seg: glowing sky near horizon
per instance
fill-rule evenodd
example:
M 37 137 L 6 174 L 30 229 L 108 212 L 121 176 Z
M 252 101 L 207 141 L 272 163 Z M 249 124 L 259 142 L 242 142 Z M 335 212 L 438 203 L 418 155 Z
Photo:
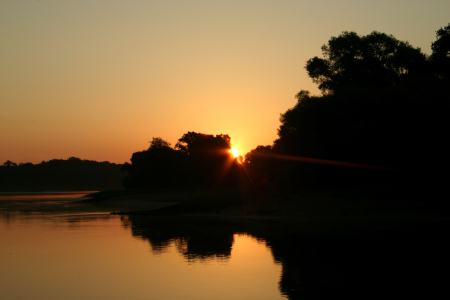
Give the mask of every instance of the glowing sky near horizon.
M 129 160 L 132 153 L 146 149 L 153 137 L 161 137 L 173 145 L 187 131 L 211 134 L 228 134 L 234 147 L 243 155 L 257 146 L 271 144 L 277 137 L 280 115 L 296 104 L 295 94 L 302 89 L 318 94 L 316 86 L 308 77 L 304 68 L 307 59 L 321 55 L 320 46 L 343 31 L 354 31 L 363 36 L 375 30 L 394 35 L 397 39 L 407 41 L 429 54 L 431 44 L 435 39 L 435 31 L 449 23 L 450 1 L 446 0 L 313 1 L 301 0 L 271 1 L 267 0 L 229 1 L 183 0 L 173 1 L 135 1 L 101 0 L 79 1 L 26 1 L 0 0 L 0 164 L 7 160 L 37 163 L 55 158 L 64 159 L 73 156 L 85 159 L 122 163 Z

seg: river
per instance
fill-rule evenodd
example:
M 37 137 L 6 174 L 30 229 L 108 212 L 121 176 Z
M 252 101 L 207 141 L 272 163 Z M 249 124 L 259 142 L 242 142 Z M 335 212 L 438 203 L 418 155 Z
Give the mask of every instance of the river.
M 260 219 L 126 216 L 110 215 L 111 207 L 79 202 L 87 192 L 69 192 L 65 193 L 0 193 L 0 299 L 260 299 L 299 299 L 332 298 L 339 296 L 364 299 L 389 295 L 403 296 L 424 294 L 431 296 L 446 285 L 445 278 L 437 274 L 438 270 L 448 267 L 447 247 L 442 238 L 443 233 L 436 233 L 436 224 L 408 223 L 408 228 L 392 232 L 392 228 L 376 230 L 378 225 L 344 234 L 339 230 L 317 233 L 306 228 L 311 223 L 283 222 L 264 218 Z
M 210 249 L 204 248 L 192 249 L 190 237 L 172 236 L 166 238 L 158 228 L 151 240 L 142 228 L 135 229 L 128 218 L 110 214 L 106 208 L 72 204 L 86 193 L 31 193 L 3 195 L 0 199 L 0 224 L 1 240 L 0 263 L 0 299 L 7 299 L 281 299 L 285 298 L 278 288 L 282 267 L 274 258 L 265 242 L 243 233 L 231 234 L 212 241 L 206 238 L 198 242 L 205 245 L 215 245 Z M 148 231 L 158 227 L 149 227 Z

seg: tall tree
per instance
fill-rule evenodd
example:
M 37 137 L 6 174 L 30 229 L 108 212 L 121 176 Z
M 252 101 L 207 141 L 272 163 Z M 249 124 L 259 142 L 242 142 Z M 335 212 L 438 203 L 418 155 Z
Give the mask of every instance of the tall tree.
M 403 42 L 396 39 L 391 35 L 386 34 L 374 31 L 370 34 L 365 36 L 360 36 L 354 32 L 344 32 L 337 37 L 332 37 L 322 48 L 323 58 L 315 57 L 309 60 L 306 65 L 306 70 L 315 83 L 319 84 L 319 89 L 325 94 L 332 94 L 338 89 L 349 86 L 364 86 L 387 87 L 401 83 L 410 77 L 422 73 L 427 67 L 427 57 L 421 52 L 420 48 L 414 48 L 407 42 Z
M 432 53 L 431 57 L 435 67 L 435 70 L 441 75 L 445 76 L 448 81 L 450 78 L 450 22 L 447 26 L 436 31 L 436 37 L 437 37 L 436 41 L 431 44 Z
M 361 36 L 353 32 L 344 32 L 337 37 L 332 37 L 322 48 L 323 58 L 315 57 L 307 61 L 306 70 L 322 92 L 322 96 L 311 96 L 308 91 L 302 91 L 296 95 L 297 101 L 296 105 L 281 115 L 281 124 L 278 131 L 279 138 L 274 142 L 272 153 L 279 154 L 345 161 L 413 170 L 418 174 L 437 174 L 436 169 L 450 165 L 447 155 L 449 148 L 444 138 L 450 127 L 448 120 L 450 93 L 447 82 L 450 68 L 444 66 L 450 61 L 450 25 L 437 31 L 437 40 L 432 44 L 433 54 L 429 58 L 418 48 L 412 47 L 409 43 L 397 40 L 391 35 L 375 32 L 365 36 Z M 294 182 L 316 177 L 320 181 L 325 175 L 332 180 L 343 179 L 340 169 L 291 163 L 285 165 L 284 174 Z

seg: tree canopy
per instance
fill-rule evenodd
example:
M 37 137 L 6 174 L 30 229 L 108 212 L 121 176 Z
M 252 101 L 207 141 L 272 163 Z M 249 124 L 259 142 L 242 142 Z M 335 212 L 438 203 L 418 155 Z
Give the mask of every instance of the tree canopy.
M 323 58 L 314 57 L 307 61 L 306 69 L 313 82 L 317 83 L 323 95 L 315 96 L 302 89 L 296 96 L 297 103 L 281 115 L 278 136 L 271 148 L 259 146 L 249 153 L 247 165 L 256 178 L 268 167 L 271 180 L 279 182 L 314 182 L 318 183 L 333 182 L 349 182 L 361 178 L 360 173 L 323 165 L 314 165 L 285 160 L 274 163 L 263 154 L 270 153 L 275 156 L 306 157 L 388 167 L 395 169 L 408 170 L 416 174 L 437 174 L 436 169 L 450 166 L 447 154 L 450 150 L 444 137 L 450 129 L 449 118 L 450 107 L 449 68 L 445 66 L 450 60 L 450 24 L 436 32 L 436 40 L 432 45 L 433 54 L 429 57 L 405 41 L 399 41 L 391 35 L 375 31 L 362 37 L 354 32 L 344 32 L 336 37 L 332 37 L 322 48 Z M 342 174 L 352 173 L 352 180 Z
M 450 22 L 447 26 L 436 31 L 436 37 L 437 37 L 436 41 L 431 44 L 432 53 L 431 57 L 438 73 L 444 76 L 448 79 L 450 79 Z
M 337 89 L 349 86 L 363 86 L 386 87 L 402 83 L 410 77 L 422 73 L 427 66 L 427 59 L 426 55 L 422 53 L 420 49 L 412 47 L 409 43 L 400 41 L 390 35 L 374 31 L 370 34 L 365 36 L 360 36 L 354 32 L 344 32 L 337 37 L 332 37 L 322 48 L 323 58 L 315 57 L 309 60 L 306 65 L 306 69 L 309 75 L 318 86 L 323 93 L 328 94 L 335 92 Z
M 31 191 L 54 190 L 95 190 L 120 187 L 123 176 L 120 171 L 122 165 L 106 162 L 100 162 L 89 160 L 82 160 L 76 157 L 70 157 L 66 160 L 60 159 L 54 159 L 37 164 L 29 163 L 22 163 L 18 164 L 8 160 L 0 166 L 0 190 L 5 191 Z
M 183 174 L 179 171 L 175 172 L 178 168 L 178 164 L 182 162 L 181 154 L 170 147 L 170 143 L 158 137 L 157 138 L 153 138 L 148 149 L 146 150 L 133 153 L 131 159 L 131 164 L 124 164 L 121 171 L 129 174 L 123 179 L 123 186 L 126 188 L 163 188 L 177 185 L 181 179 Z
M 418 48 L 387 34 L 375 31 L 367 35 L 359 35 L 354 32 L 343 32 L 322 46 L 322 58 L 314 57 L 307 61 L 305 67 L 313 82 L 317 83 L 322 95 L 313 95 L 302 89 L 296 96 L 297 104 L 281 114 L 277 140 L 270 146 L 259 146 L 247 154 L 245 165 L 258 182 L 274 182 L 294 184 L 300 182 L 325 182 L 325 175 L 331 181 L 340 182 L 347 181 L 342 168 L 323 165 L 315 167 L 304 162 L 314 160 L 294 159 L 300 157 L 314 158 L 318 161 L 329 160 L 379 166 L 400 170 L 415 170 L 416 174 L 429 174 L 435 172 L 436 167 L 450 166 L 447 154 L 450 150 L 445 138 L 450 127 L 448 119 L 450 100 L 449 78 L 450 45 L 450 24 L 436 32 L 436 40 L 432 45 L 432 55 L 428 57 Z M 230 172 L 236 172 L 236 162 L 229 152 L 231 148 L 230 137 L 222 134 L 216 135 L 188 132 L 179 139 L 174 148 L 167 142 L 159 138 L 154 138 L 148 150 L 134 153 L 130 163 L 122 168 L 129 173 L 123 182 L 126 187 L 204 186 L 212 186 L 220 182 L 230 182 Z M 362 178 L 358 172 L 354 172 L 351 178 Z M 286 157 L 294 158 L 290 162 Z
M 198 133 L 194 132 L 188 132 L 180 138 L 174 148 L 184 153 L 191 155 L 194 155 L 200 152 L 203 154 L 212 152 L 223 151 L 227 152 L 231 149 L 230 136 L 221 134 L 214 136 L 214 135 Z
M 193 132 L 187 132 L 179 139 L 174 148 L 170 147 L 170 143 L 160 138 L 153 138 L 150 147 L 146 150 L 133 153 L 131 160 L 131 164 L 124 164 L 122 171 L 128 173 L 123 182 L 123 186 L 127 188 L 148 188 L 152 189 L 156 188 L 179 187 L 211 186 L 219 182 L 230 181 L 229 173 L 234 172 L 236 161 L 230 156 L 229 150 L 231 149 L 230 136 L 221 134 L 217 135 L 205 134 Z

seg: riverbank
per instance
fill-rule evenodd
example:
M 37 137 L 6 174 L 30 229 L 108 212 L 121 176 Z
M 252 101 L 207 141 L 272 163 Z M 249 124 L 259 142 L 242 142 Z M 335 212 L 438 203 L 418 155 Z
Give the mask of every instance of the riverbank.
M 248 187 L 242 187 L 220 189 L 172 191 L 108 191 L 87 195 L 89 202 L 110 205 L 121 209 L 112 213 L 122 215 L 171 216 L 177 215 L 194 216 L 236 217 L 255 218 L 284 218 L 302 220 L 349 220 L 365 222 L 369 220 L 378 220 L 378 222 L 389 222 L 389 220 L 403 220 L 407 222 L 413 220 L 436 220 L 448 218 L 447 206 L 430 194 L 429 198 L 410 192 L 404 192 L 388 187 L 368 186 L 351 189 L 319 192 L 305 189 L 301 190 L 283 192 L 272 190 L 256 192 Z

